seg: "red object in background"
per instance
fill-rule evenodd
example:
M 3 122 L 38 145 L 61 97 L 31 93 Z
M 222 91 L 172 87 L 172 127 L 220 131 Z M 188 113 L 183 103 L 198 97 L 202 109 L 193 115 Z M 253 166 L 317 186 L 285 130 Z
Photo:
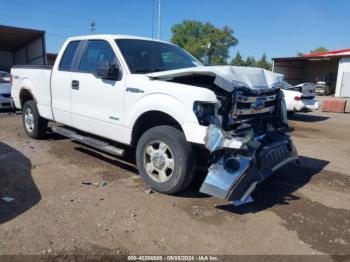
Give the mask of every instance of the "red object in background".
M 346 100 L 333 99 L 329 99 L 323 101 L 322 111 L 325 112 L 332 112 L 341 113 L 345 113 L 346 105 Z
M 330 51 L 317 53 L 306 54 L 303 56 L 308 57 L 313 57 L 324 56 L 345 55 L 349 52 L 350 52 L 350 48 L 346 48 L 348 49 L 343 49 Z

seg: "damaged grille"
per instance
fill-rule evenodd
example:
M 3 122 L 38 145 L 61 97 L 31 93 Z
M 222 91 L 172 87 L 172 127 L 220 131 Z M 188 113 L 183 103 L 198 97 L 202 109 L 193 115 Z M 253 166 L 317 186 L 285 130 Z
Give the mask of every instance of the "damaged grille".
M 246 91 L 237 91 L 235 95 L 235 99 L 236 103 L 234 103 L 232 110 L 232 116 L 237 118 L 242 117 L 249 117 L 258 115 L 271 114 L 275 112 L 277 95 L 278 90 L 266 91 L 261 91 L 254 93 Z

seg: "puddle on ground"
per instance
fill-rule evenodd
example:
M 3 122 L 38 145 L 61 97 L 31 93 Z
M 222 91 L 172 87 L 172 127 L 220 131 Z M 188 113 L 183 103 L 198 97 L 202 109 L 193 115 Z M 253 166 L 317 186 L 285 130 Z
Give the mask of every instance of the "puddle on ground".
M 310 200 L 306 198 L 288 202 L 288 206 L 284 205 L 275 205 L 270 209 L 283 220 L 283 225 L 289 230 L 296 232 L 299 239 L 308 244 L 314 249 L 318 250 L 325 253 L 335 255 L 350 255 L 350 211 L 341 209 L 335 209 L 327 207 L 317 202 L 313 202 Z
M 322 170 L 317 176 L 314 176 L 312 180 L 312 184 L 320 185 L 337 192 L 343 193 L 350 194 L 350 175 L 348 175 L 338 172 L 326 170 Z M 350 208 L 350 204 L 349 202 L 349 206 Z

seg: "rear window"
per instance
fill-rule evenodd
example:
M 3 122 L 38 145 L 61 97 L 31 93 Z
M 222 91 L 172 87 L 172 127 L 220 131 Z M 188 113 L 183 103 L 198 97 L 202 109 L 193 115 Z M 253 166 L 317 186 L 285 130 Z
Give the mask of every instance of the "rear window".
M 69 71 L 71 70 L 73 66 L 73 62 L 74 56 L 77 50 L 80 41 L 73 41 L 69 43 L 65 50 L 59 65 L 59 70 L 64 70 Z
M 0 72 L 0 83 L 9 83 L 10 81 L 10 74 L 6 72 Z

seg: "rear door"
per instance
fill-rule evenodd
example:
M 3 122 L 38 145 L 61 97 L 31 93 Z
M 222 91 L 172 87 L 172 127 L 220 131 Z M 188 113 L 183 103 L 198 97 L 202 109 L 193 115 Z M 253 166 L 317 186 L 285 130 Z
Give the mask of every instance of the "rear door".
M 82 43 L 81 41 L 70 41 L 67 45 L 61 58 L 60 62 L 57 67 L 55 67 L 52 73 L 51 80 L 52 106 L 53 113 L 55 121 L 71 126 L 72 125 L 71 112 L 70 114 L 71 108 L 71 77 L 72 71 L 79 52 L 79 49 Z
M 105 40 L 89 40 L 83 45 L 85 46 L 75 70 L 72 74 L 72 87 L 71 104 L 72 122 L 74 127 L 81 130 L 104 137 L 121 142 L 124 134 L 122 125 L 124 116 L 123 111 L 124 104 L 125 76 L 121 71 L 119 80 L 108 80 L 97 77 L 97 69 L 99 65 L 106 63 L 115 64 L 119 64 L 115 51 L 110 43 Z

